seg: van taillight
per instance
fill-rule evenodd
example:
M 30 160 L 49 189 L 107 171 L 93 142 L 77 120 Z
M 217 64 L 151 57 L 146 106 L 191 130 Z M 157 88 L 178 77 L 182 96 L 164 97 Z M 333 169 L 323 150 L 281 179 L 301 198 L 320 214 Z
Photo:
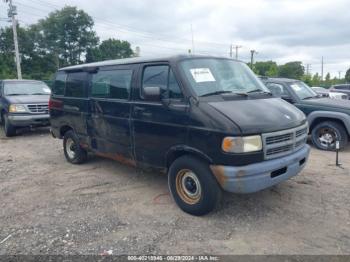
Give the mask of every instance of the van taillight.
M 57 100 L 50 98 L 48 108 L 49 106 L 49 110 L 54 109 L 61 109 L 63 106 L 63 102 L 59 100 Z

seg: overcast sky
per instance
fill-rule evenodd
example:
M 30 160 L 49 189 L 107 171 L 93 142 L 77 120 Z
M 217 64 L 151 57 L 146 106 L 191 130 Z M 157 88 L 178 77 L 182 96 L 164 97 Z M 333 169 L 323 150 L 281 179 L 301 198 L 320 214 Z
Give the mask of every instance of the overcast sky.
M 254 49 L 258 51 L 256 57 L 257 61 L 273 60 L 280 64 L 290 61 L 301 61 L 305 64 L 311 64 L 311 73 L 320 72 L 321 64 L 321 57 L 324 56 L 325 67 L 324 72 L 329 72 L 334 76 L 338 76 L 338 70 L 344 76 L 345 72 L 350 66 L 350 21 L 349 0 L 305 0 L 301 1 L 267 0 L 243 0 L 239 1 L 221 0 L 130 0 L 126 1 L 116 0 L 95 1 L 79 0 L 13 0 L 18 9 L 18 18 L 21 24 L 30 24 L 46 16 L 49 12 L 67 5 L 73 5 L 84 10 L 94 18 L 96 32 L 102 40 L 111 37 L 130 41 L 133 48 L 140 46 L 142 55 L 158 55 L 178 53 L 185 53 L 192 48 L 191 23 L 194 39 L 194 52 L 198 54 L 208 54 L 228 56 L 230 43 L 243 46 L 239 50 L 239 59 L 249 62 L 250 50 Z M 7 5 L 0 1 L 0 18 L 5 18 L 7 14 Z M 4 26 L 7 22 L 0 22 L 0 26 Z

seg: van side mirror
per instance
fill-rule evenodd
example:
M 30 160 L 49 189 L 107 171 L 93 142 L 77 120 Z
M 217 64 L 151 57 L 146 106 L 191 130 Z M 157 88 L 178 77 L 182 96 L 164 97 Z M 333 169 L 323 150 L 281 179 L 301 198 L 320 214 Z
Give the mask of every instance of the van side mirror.
M 161 99 L 161 88 L 157 86 L 147 86 L 149 87 L 144 87 L 143 92 L 143 93 L 145 100 L 152 101 L 160 101 Z
M 290 96 L 282 95 L 284 96 L 281 96 L 282 99 L 290 103 L 295 103 L 294 99 Z

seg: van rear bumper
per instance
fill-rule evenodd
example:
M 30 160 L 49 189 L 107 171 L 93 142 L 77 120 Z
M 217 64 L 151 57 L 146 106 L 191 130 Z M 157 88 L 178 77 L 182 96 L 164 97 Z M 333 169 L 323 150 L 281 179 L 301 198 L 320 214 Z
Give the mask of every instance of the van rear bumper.
M 30 115 L 32 114 L 24 115 L 14 115 L 14 114 L 8 116 L 8 119 L 11 124 L 12 125 L 17 127 L 36 126 L 49 126 L 50 124 L 49 118 L 49 114 L 41 114 L 35 115 L 37 114 Z
M 297 175 L 305 166 L 310 152 L 310 146 L 306 145 L 292 154 L 279 158 L 245 166 L 233 167 L 235 166 L 228 166 L 210 165 L 211 169 L 217 180 L 223 189 L 226 191 L 234 193 L 253 193 L 270 187 Z

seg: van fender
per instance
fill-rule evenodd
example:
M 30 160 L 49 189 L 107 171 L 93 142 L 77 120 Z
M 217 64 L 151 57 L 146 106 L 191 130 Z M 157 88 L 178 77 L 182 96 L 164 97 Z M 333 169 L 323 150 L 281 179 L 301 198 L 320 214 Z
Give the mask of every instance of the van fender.
M 213 163 L 213 160 L 207 155 L 201 151 L 195 148 L 184 145 L 177 145 L 172 147 L 167 151 L 165 159 L 165 166 L 168 168 L 173 161 L 177 158 L 183 155 L 190 154 L 195 156 L 206 161 L 210 164 Z
M 67 130 L 72 130 L 74 131 L 73 127 L 69 124 L 65 122 L 61 123 L 60 122 L 60 126 L 58 130 L 59 132 L 59 136 L 58 138 L 62 139 L 65 132 L 69 131 Z
M 323 118 L 336 119 L 342 121 L 342 122 L 347 130 L 348 134 L 350 134 L 350 115 L 346 114 L 347 113 L 328 111 L 314 111 L 308 115 L 307 118 L 310 127 L 311 127 L 316 119 Z

